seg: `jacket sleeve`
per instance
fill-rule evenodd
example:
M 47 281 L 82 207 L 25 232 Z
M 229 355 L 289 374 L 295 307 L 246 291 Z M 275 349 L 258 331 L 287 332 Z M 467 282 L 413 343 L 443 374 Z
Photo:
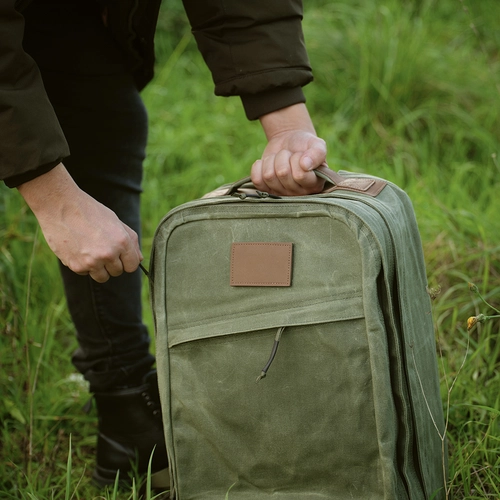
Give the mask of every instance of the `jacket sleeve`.
M 306 102 L 301 88 L 312 80 L 312 73 L 305 47 L 301 24 L 302 18 L 302 0 L 282 0 L 278 1 L 260 0 L 245 1 L 241 0 L 183 0 L 185 9 L 191 24 L 193 33 L 199 48 L 211 72 L 215 85 L 215 94 L 223 96 L 240 95 L 249 119 L 254 119 L 264 114 L 298 102 Z
M 24 52 L 22 45 L 24 26 L 24 19 L 16 9 L 14 0 L 0 0 L 0 23 L 2 35 L 0 39 L 0 179 L 4 180 L 8 186 L 13 187 L 48 171 L 69 155 L 69 148 L 54 111 L 45 92 L 39 70 L 31 57 Z

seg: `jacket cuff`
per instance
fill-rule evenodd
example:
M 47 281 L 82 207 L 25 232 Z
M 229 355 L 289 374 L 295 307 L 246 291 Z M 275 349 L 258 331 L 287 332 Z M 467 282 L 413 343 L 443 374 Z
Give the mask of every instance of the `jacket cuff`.
M 249 120 L 254 120 L 264 115 L 295 104 L 306 102 L 305 96 L 301 87 L 295 87 L 291 88 L 283 87 L 279 87 L 270 90 L 253 94 L 244 94 L 240 95 L 246 115 Z
M 15 188 L 26 182 L 30 181 L 48 172 L 54 168 L 60 163 L 62 162 L 63 158 L 56 159 L 52 162 L 42 165 L 35 169 L 13 176 L 4 179 L 5 184 L 10 188 Z

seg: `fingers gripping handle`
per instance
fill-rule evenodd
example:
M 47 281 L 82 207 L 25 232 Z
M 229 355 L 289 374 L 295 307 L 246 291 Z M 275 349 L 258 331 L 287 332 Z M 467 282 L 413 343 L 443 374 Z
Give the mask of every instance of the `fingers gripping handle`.
M 335 186 L 342 182 L 343 178 L 336 172 L 328 168 L 327 164 L 322 164 L 321 166 L 314 170 L 314 172 L 318 177 Z M 252 183 L 250 177 L 246 177 L 238 181 L 237 181 L 231 185 L 225 195 L 232 195 L 237 192 L 239 188 L 245 187 L 250 188 L 255 188 Z
M 345 177 L 332 170 L 325 163 L 313 171 L 317 176 L 327 182 L 323 190 L 318 194 L 329 193 L 338 190 L 344 190 L 364 194 L 375 197 L 380 193 L 387 184 L 385 180 L 369 176 L 365 177 L 359 176 L 351 176 Z M 217 192 L 218 195 L 233 195 L 241 188 L 256 190 L 249 176 L 234 183 L 224 192 Z

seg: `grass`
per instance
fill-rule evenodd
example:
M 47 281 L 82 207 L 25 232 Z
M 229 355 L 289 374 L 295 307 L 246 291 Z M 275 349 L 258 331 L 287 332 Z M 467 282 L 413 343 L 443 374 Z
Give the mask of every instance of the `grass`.
M 500 224 L 498 195 L 500 184 L 499 110 L 500 104 L 500 4 L 495 0 L 418 0 L 386 0 L 381 2 L 312 0 L 307 3 L 304 30 L 316 81 L 304 89 L 319 134 L 328 142 L 330 167 L 380 175 L 401 185 L 412 198 L 421 231 L 434 310 L 443 400 L 448 415 L 449 471 L 448 493 L 456 499 L 500 499 L 500 350 L 498 318 L 467 330 L 467 317 L 491 313 L 477 295 L 469 291 L 468 282 L 474 282 L 485 299 L 498 309 L 500 304 Z M 98 492 L 90 484 L 96 429 L 95 414 L 86 414 L 81 410 L 88 397 L 85 386 L 69 362 L 75 343 L 73 328 L 66 309 L 56 263 L 37 229 L 36 222 L 16 192 L 0 188 L 0 421 L 0 497 L 8 499 L 136 499 L 138 490 Z M 158 65 L 156 78 L 143 94 L 150 113 L 150 135 L 143 202 L 143 247 L 148 256 L 156 224 L 168 210 L 219 185 L 244 176 L 263 149 L 264 136 L 257 124 L 247 122 L 237 99 L 214 98 L 210 76 L 197 51 L 180 7 L 170 0 L 165 3 L 157 37 Z M 153 325 L 144 287 L 146 323 Z

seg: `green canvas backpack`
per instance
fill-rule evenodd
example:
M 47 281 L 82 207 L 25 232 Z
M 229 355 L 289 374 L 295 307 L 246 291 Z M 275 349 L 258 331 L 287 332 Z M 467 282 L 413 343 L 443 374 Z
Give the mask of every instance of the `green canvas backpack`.
M 444 432 L 431 309 L 419 234 L 410 200 L 402 190 L 380 178 L 335 172 L 324 169 L 322 174 L 331 184 L 323 194 L 295 197 L 275 197 L 261 193 L 243 181 L 171 210 L 161 221 L 153 241 L 151 290 L 155 324 L 158 375 L 172 486 L 171 497 L 180 500 L 283 500 L 328 499 L 417 500 L 445 498 L 446 448 L 440 437 Z

